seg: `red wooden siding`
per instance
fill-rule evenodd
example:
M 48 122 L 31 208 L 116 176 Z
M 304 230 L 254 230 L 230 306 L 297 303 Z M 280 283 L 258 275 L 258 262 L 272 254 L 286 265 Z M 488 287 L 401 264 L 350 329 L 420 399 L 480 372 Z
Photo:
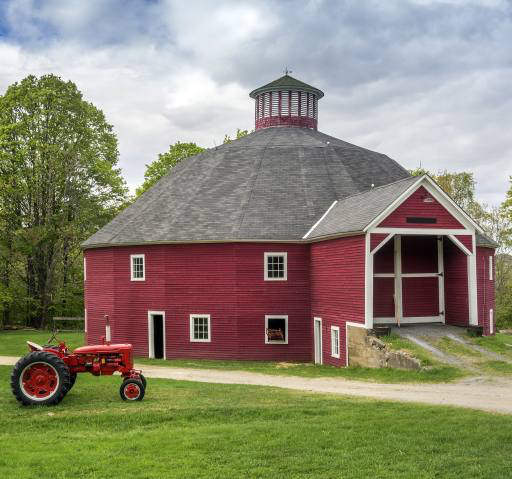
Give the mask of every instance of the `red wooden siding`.
M 464 228 L 441 204 L 430 195 L 426 189 L 422 186 L 417 190 L 379 224 L 379 227 L 412 228 L 444 228 L 457 229 Z M 437 222 L 434 224 L 417 224 L 407 223 L 406 217 L 421 217 L 436 218 Z M 433 198 L 433 202 L 425 203 L 424 200 L 427 197 Z
M 394 242 L 392 238 L 377 252 L 373 255 L 374 261 L 374 273 L 394 273 Z
M 402 277 L 402 295 L 403 313 L 404 317 L 431 317 L 439 315 L 439 279 L 436 277 Z
M 309 297 L 309 245 L 287 244 L 264 244 L 232 243 L 217 244 L 159 245 L 86 250 L 87 264 L 87 283 L 85 299 L 89 328 L 88 343 L 97 342 L 104 331 L 103 314 L 108 313 L 111 317 L 113 341 L 131 342 L 137 355 L 148 355 L 147 310 L 166 312 L 166 352 L 168 358 L 186 357 L 195 358 L 248 359 L 310 361 L 312 352 L 312 328 Z M 288 252 L 288 281 L 264 281 L 264 252 Z M 288 315 L 288 344 L 265 344 L 265 314 Z M 211 343 L 190 342 L 189 317 L 191 313 L 211 314 Z M 145 254 L 146 281 L 130 281 L 130 254 Z
M 491 334 L 490 331 L 489 314 L 491 308 L 494 312 L 494 326 L 493 335 L 495 331 L 495 319 L 496 315 L 495 296 L 495 285 L 494 280 L 495 276 L 494 249 L 482 247 L 477 247 L 477 282 L 478 324 L 484 328 L 484 334 L 487 335 Z M 489 271 L 489 257 L 492 257 L 493 265 L 493 280 L 490 280 Z
M 364 235 L 360 235 L 311 244 L 311 313 L 310 324 L 312 325 L 313 317 L 322 317 L 323 339 L 323 364 L 345 365 L 346 357 L 346 321 L 364 323 L 365 309 L 365 239 Z M 340 326 L 340 359 L 331 357 L 331 326 Z
M 469 306 L 468 285 L 467 256 L 449 239 L 445 238 L 443 243 L 444 269 L 445 322 L 452 325 L 465 326 L 469 325 Z
M 472 235 L 455 235 L 456 239 L 457 239 L 471 252 L 473 252 L 473 239 Z
M 374 289 L 373 312 L 374 318 L 391 318 L 395 317 L 394 290 L 394 278 L 390 277 L 382 278 L 378 277 L 374 279 Z
M 370 250 L 372 251 L 385 239 L 389 236 L 388 234 L 372 233 L 370 236 Z M 388 240 L 391 241 L 391 240 L 392 239 Z
M 401 240 L 402 250 L 402 273 L 438 273 L 438 249 L 436 236 L 402 236 Z

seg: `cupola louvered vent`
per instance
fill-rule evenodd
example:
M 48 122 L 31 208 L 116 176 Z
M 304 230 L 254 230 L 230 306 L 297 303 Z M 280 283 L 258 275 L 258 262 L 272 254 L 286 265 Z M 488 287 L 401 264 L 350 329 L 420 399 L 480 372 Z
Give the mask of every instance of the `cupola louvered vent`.
M 317 129 L 318 115 L 318 99 L 323 98 L 323 92 L 317 89 L 297 80 L 286 74 L 286 75 L 250 93 L 251 98 L 255 98 L 255 115 L 256 129 L 278 126 L 293 126 Z

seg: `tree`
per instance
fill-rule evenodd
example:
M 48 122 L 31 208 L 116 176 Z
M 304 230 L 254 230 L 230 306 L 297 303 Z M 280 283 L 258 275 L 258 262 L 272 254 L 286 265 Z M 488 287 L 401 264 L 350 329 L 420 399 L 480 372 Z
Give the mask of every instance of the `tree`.
M 235 140 L 237 140 L 249 134 L 248 130 L 242 130 L 239 128 L 237 128 L 237 130 Z M 225 134 L 223 142 L 223 144 L 231 143 L 233 141 L 228 134 Z
M 169 149 L 166 153 L 158 155 L 158 159 L 146 166 L 146 170 L 144 176 L 145 179 L 143 184 L 136 190 L 136 197 L 138 197 L 157 182 L 161 178 L 180 162 L 187 158 L 201 153 L 205 149 L 193 143 L 182 143 L 178 141 L 178 142 L 170 146 Z
M 435 173 L 429 171 L 422 168 L 409 171 L 414 176 L 420 176 L 424 174 L 431 176 L 448 195 L 462 208 L 471 216 L 475 219 L 478 220 L 485 214 L 480 204 L 475 200 L 475 187 L 476 183 L 474 179 L 473 173 L 464 171 L 460 172 L 450 172 L 446 170 Z
M 126 201 L 127 189 L 117 167 L 118 153 L 116 137 L 101 111 L 84 99 L 74 83 L 65 81 L 54 75 L 36 77 L 31 75 L 9 87 L 0 100 L 0 281 L 2 285 L 0 289 L 4 320 L 9 320 L 13 314 L 35 327 L 45 326 L 53 313 L 81 314 L 82 308 L 82 267 L 80 243 L 114 216 Z

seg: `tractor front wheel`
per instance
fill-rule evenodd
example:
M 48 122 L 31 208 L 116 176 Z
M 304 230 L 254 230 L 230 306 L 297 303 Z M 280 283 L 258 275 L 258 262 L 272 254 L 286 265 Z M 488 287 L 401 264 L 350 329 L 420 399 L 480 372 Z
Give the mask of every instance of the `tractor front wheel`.
M 143 399 L 145 392 L 145 388 L 142 381 L 137 379 L 128 379 L 122 382 L 120 389 L 120 395 L 123 400 L 135 401 L 139 401 Z
M 143 384 L 145 390 L 146 388 L 147 390 L 147 381 L 144 375 L 142 374 L 140 374 L 140 379 Z
M 11 389 L 17 400 L 24 405 L 54 405 L 59 403 L 68 392 L 70 383 L 70 372 L 68 367 L 62 359 L 51 353 L 43 351 L 34 351 L 19 360 L 16 364 L 11 375 Z

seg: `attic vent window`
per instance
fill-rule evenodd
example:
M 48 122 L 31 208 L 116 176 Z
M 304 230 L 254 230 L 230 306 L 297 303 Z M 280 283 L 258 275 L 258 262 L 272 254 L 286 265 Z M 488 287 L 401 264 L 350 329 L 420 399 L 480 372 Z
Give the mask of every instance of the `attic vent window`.
M 421 224 L 436 224 L 437 222 L 437 218 L 427 217 L 406 217 L 406 222 L 408 223 Z
M 283 281 L 287 280 L 287 253 L 275 253 L 269 252 L 264 254 L 265 268 L 265 274 L 264 279 L 267 281 L 272 281 L 279 280 Z
M 288 316 L 274 316 L 267 315 L 265 318 L 265 344 L 288 344 Z

